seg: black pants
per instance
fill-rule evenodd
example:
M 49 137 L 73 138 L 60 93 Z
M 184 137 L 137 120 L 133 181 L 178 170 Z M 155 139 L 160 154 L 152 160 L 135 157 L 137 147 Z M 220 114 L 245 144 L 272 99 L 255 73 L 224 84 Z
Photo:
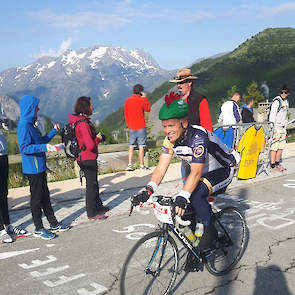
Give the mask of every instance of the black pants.
M 30 188 L 31 198 L 31 202 L 30 202 L 33 221 L 36 229 L 36 231 L 43 228 L 42 215 L 42 209 L 48 221 L 51 226 L 56 226 L 58 222 L 54 214 L 51 204 L 49 192 L 47 184 L 47 177 L 46 172 L 37 174 L 27 174 L 26 176 L 28 177 Z
M 9 170 L 8 161 L 8 156 L 6 155 L 4 156 L 0 156 L 0 230 L 1 230 L 5 229 L 3 225 L 8 225 L 10 224 L 10 220 L 8 210 L 8 202 L 7 198 L 8 194 L 8 174 Z
M 87 160 L 83 161 L 79 161 L 78 164 L 84 173 L 85 174 L 86 182 L 86 208 L 87 216 L 90 218 L 96 216 L 100 211 L 103 205 L 103 204 L 99 196 L 99 190 L 97 177 L 98 175 L 98 170 L 97 161 L 95 160 Z

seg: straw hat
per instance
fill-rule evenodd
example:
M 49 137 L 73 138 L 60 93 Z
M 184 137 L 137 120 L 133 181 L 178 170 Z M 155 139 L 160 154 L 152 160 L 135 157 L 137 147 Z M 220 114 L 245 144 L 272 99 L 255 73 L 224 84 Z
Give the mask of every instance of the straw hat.
M 182 82 L 186 80 L 195 80 L 199 78 L 197 77 L 192 75 L 191 70 L 186 68 L 178 71 L 177 75 L 171 80 L 169 80 L 169 82 L 176 83 Z

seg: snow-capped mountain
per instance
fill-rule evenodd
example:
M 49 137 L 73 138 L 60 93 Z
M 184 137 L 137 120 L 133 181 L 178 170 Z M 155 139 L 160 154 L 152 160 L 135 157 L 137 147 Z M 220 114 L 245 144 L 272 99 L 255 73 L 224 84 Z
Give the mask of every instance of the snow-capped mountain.
M 8 69 L 0 73 L 0 95 L 7 95 L 19 98 L 26 94 L 30 94 L 40 98 L 40 113 L 41 113 L 55 120 L 63 122 L 67 122 L 67 114 L 73 112 L 74 104 L 76 100 L 79 96 L 90 96 L 94 103 L 95 108 L 93 118 L 100 120 L 123 105 L 125 100 L 132 92 L 132 87 L 138 83 L 142 84 L 145 88 L 148 91 L 168 77 L 169 72 L 162 69 L 159 66 L 149 53 L 139 49 L 134 49 L 129 51 L 121 47 L 95 46 L 76 50 L 70 50 L 57 57 L 43 57 L 37 60 L 33 63 L 23 67 L 17 67 Z
M 4 96 L 0 96 L 0 118 L 4 117 L 9 118 L 9 119 L 14 121 L 18 120 L 18 119 L 20 115 L 20 110 L 18 102 L 13 98 L 6 95 L 2 95 Z

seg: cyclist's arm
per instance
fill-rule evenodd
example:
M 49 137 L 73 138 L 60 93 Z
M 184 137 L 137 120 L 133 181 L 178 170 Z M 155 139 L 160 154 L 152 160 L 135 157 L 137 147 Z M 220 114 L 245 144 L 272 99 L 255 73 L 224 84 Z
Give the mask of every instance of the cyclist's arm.
M 165 175 L 170 163 L 173 156 L 173 154 L 167 153 L 162 153 L 159 159 L 159 161 L 151 177 L 150 181 L 155 183 L 158 185 L 160 184 L 162 180 Z
M 194 191 L 198 184 L 202 174 L 202 172 L 204 165 L 203 163 L 191 163 L 191 171 L 187 178 L 183 188 L 182 190 L 185 194 L 187 192 L 189 195 Z M 186 210 L 181 208 L 177 206 L 175 208 L 176 215 L 183 216 L 185 211 Z
M 191 163 L 191 167 L 190 165 L 191 170 L 189 175 L 188 176 L 184 185 L 183 190 L 188 192 L 191 193 L 194 191 L 198 184 L 201 177 L 204 164 L 200 163 Z

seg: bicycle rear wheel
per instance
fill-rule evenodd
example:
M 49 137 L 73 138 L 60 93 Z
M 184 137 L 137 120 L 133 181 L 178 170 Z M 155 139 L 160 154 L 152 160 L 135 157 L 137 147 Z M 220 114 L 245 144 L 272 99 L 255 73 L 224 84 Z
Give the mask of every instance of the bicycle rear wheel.
M 232 207 L 228 207 L 223 209 L 217 213 L 213 215 L 214 220 L 214 224 L 218 232 L 218 241 L 215 249 L 208 254 L 206 258 L 206 267 L 209 272 L 210 273 L 217 276 L 223 275 L 229 272 L 238 262 L 241 258 L 244 252 L 246 245 L 247 228 L 245 220 L 241 212 L 236 208 Z
M 173 238 L 167 234 L 168 239 L 164 237 L 164 231 L 156 231 L 146 235 L 138 241 L 130 251 L 123 266 L 120 279 L 120 289 L 121 295 L 135 295 L 148 294 L 163 295 L 168 294 L 176 278 L 178 266 L 178 248 Z

